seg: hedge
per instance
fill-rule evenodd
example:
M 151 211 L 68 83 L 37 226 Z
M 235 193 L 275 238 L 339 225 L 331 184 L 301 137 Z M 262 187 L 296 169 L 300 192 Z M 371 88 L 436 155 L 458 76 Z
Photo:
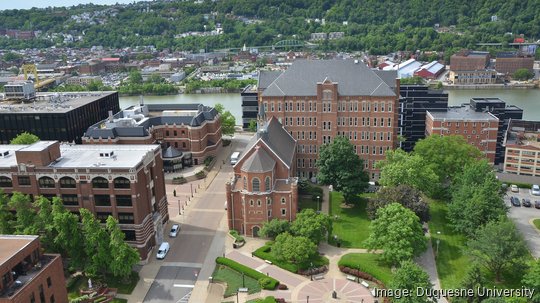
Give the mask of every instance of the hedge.
M 279 281 L 275 279 L 257 271 L 251 268 L 241 264 L 233 260 L 223 257 L 216 257 L 216 263 L 219 264 L 224 265 L 230 268 L 246 275 L 250 277 L 259 281 L 262 279 L 269 279 L 264 281 L 266 285 L 261 285 L 264 289 L 271 290 L 275 289 L 279 283 Z
M 508 183 L 508 187 L 509 189 L 510 185 L 514 184 L 519 188 L 523 188 L 530 189 L 532 188 L 532 184 L 523 183 L 517 182 L 506 182 L 507 185 Z

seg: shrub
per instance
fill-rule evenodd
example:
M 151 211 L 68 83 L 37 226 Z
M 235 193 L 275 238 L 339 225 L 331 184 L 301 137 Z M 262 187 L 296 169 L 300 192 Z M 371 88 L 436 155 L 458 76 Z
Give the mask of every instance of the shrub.
M 532 185 L 532 184 L 523 183 L 517 182 L 509 182 L 508 185 L 509 186 L 513 184 L 515 184 L 518 188 L 522 188 L 531 189 Z
M 178 176 L 180 177 L 174 177 L 173 179 L 173 183 L 176 184 L 182 184 L 187 183 L 187 180 L 182 176 Z
M 272 280 L 268 277 L 263 277 L 258 280 L 260 286 L 264 289 L 269 289 L 270 285 L 272 284 Z
M 198 179 L 202 179 L 206 177 L 206 176 L 205 172 L 201 170 L 202 171 L 197 172 L 195 175 Z
M 279 284 L 278 287 L 279 290 L 288 290 L 288 289 L 287 285 L 283 284 Z
M 203 162 L 205 166 L 209 166 L 213 160 L 214 158 L 213 156 L 209 156 L 205 158 L 204 162 Z
M 83 295 L 83 296 L 78 297 L 70 300 L 70 303 L 76 303 L 83 302 L 91 298 L 87 295 Z
M 222 145 L 225 147 L 231 144 L 231 140 L 225 139 L 222 140 Z
M 274 290 L 280 282 L 272 277 L 269 277 L 251 268 L 241 264 L 233 260 L 223 257 L 216 258 L 216 263 L 219 264 L 224 265 L 230 268 L 246 275 L 252 278 L 258 280 L 260 284 L 260 280 L 264 278 L 269 279 L 270 282 L 265 282 L 265 285 L 261 284 L 262 288 L 269 290 Z

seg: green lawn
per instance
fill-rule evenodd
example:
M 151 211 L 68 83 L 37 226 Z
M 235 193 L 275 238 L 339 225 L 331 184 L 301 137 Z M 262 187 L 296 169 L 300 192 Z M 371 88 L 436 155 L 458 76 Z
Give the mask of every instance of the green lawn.
M 357 201 L 352 201 L 352 204 L 346 208 L 342 208 L 343 200 L 343 196 L 338 192 L 330 192 L 330 215 L 333 219 L 337 215 L 338 219 L 333 221 L 333 227 L 332 234 L 330 238 L 330 243 L 335 245 L 333 239 L 333 235 L 337 235 L 341 242 L 342 247 L 355 248 L 365 248 L 363 242 L 368 238 L 370 221 L 367 216 L 366 210 L 367 202 L 367 198 L 371 197 L 375 194 L 370 194 L 366 193 L 359 195 Z
M 129 278 L 126 283 L 120 279 L 112 277 L 113 276 L 106 276 L 103 282 L 110 288 L 116 288 L 118 289 L 118 293 L 123 294 L 131 294 L 133 290 L 137 284 L 140 278 L 137 272 L 132 272 L 131 276 Z
M 539 230 L 540 230 L 540 219 L 534 219 L 533 222 L 534 226 Z
M 248 288 L 250 294 L 260 292 L 261 288 L 257 280 L 254 279 L 245 275 L 242 278 L 242 274 L 223 265 L 217 265 L 212 276 L 215 281 L 226 282 L 227 286 L 224 296 L 227 297 L 236 294 L 238 288 L 244 287 L 244 286 Z M 242 283 L 244 278 L 244 284 Z
M 272 242 L 268 242 L 267 244 L 254 251 L 253 255 L 264 260 L 269 260 L 275 265 L 279 267 L 294 273 L 297 273 L 299 269 L 304 270 L 311 268 L 311 262 L 314 267 L 318 267 L 329 264 L 328 258 L 318 255 L 318 254 L 307 261 L 302 263 L 296 264 L 291 263 L 284 261 L 277 260 L 271 250 L 271 246 Z
M 369 274 L 376 278 L 382 282 L 386 285 L 391 281 L 392 275 L 391 267 L 379 260 L 379 255 L 375 254 L 367 253 L 351 253 L 343 256 L 340 260 L 338 264 L 357 269 Z
M 429 224 L 434 252 L 437 253 L 437 239 L 440 240 L 438 251 L 438 255 L 436 258 L 437 269 L 442 288 L 447 289 L 458 287 L 473 260 L 466 254 L 466 245 L 467 239 L 463 236 L 453 231 L 450 226 L 446 218 L 448 208 L 445 202 L 437 201 L 430 201 L 430 208 L 431 220 Z M 507 288 L 509 289 L 521 287 L 521 282 L 522 272 L 514 268 L 511 270 L 503 273 L 503 282 L 499 283 L 495 283 L 493 274 L 484 269 L 483 270 L 486 277 L 489 281 L 486 286 L 488 287 Z M 524 256 L 528 259 L 532 259 L 532 256 Z

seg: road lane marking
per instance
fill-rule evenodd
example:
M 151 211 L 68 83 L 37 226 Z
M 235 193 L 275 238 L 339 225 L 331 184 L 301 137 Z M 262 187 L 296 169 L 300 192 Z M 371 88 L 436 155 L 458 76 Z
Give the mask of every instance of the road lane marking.
M 194 288 L 194 285 L 182 284 L 173 284 L 173 287 L 184 288 Z

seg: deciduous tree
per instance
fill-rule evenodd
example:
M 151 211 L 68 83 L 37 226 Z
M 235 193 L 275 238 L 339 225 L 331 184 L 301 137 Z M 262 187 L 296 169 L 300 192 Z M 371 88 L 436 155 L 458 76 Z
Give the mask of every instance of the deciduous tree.
M 317 248 L 315 244 L 309 239 L 305 237 L 301 236 L 293 236 L 287 232 L 277 235 L 275 242 L 272 246 L 272 251 L 275 257 L 280 260 L 285 260 L 294 263 L 301 263 L 306 261 L 317 252 Z
M 84 240 L 84 248 L 85 252 L 88 257 L 84 266 L 84 272 L 91 276 L 95 276 L 99 274 L 105 274 L 110 266 L 112 257 L 110 249 L 110 237 L 106 230 L 104 229 L 89 210 L 82 208 L 80 210 L 82 225 L 82 233 Z
M 354 150 L 353 146 L 348 139 L 342 136 L 336 136 L 332 142 L 321 147 L 317 164 L 319 171 L 317 175 L 318 180 L 324 184 L 333 185 L 334 189 L 342 193 L 346 202 L 351 202 L 354 196 L 364 191 L 368 186 L 369 176 L 364 170 L 364 163 L 358 156 Z
M 106 228 L 110 236 L 110 241 L 109 246 L 111 257 L 109 271 L 116 277 L 127 279 L 130 275 L 133 269 L 133 267 L 140 260 L 139 253 L 133 248 L 128 245 L 124 240 L 125 236 L 121 229 L 119 228 L 118 223 L 112 216 L 108 216 L 106 224 Z
M 373 220 L 370 226 L 370 234 L 365 243 L 367 248 L 371 251 L 378 249 L 384 250 L 381 256 L 386 262 L 397 266 L 400 262 L 410 260 L 426 249 L 426 239 L 419 218 L 411 210 L 404 208 L 400 203 L 393 203 L 383 208 L 380 208 L 377 212 L 377 218 Z
M 490 221 L 479 229 L 474 239 L 469 240 L 467 244 L 470 254 L 482 265 L 495 274 L 496 281 L 499 282 L 501 279 L 501 274 L 504 269 L 508 269 L 513 267 L 518 268 L 523 262 L 524 257 L 529 253 L 525 243 L 521 235 L 517 230 L 514 223 L 502 216 L 500 221 Z
M 286 220 L 280 220 L 275 218 L 268 222 L 264 223 L 262 229 L 261 227 L 260 234 L 261 236 L 269 238 L 274 239 L 280 234 L 284 232 L 288 232 L 290 229 L 290 222 Z
M 532 300 L 531 298 L 531 302 L 535 303 L 539 303 L 540 301 L 540 259 L 537 259 L 537 260 L 533 262 L 531 266 L 527 272 L 524 276 L 522 281 L 523 285 L 535 291 Z
M 224 110 L 224 106 L 223 105 L 219 103 L 215 105 L 215 109 L 217 110 L 220 115 L 220 118 L 222 133 L 228 135 L 233 135 L 235 131 L 235 127 L 236 123 L 235 117 L 227 110 Z
M 432 302 L 432 300 L 418 290 L 428 290 L 432 288 L 432 285 L 430 281 L 429 276 L 425 271 L 412 261 L 401 262 L 400 266 L 395 272 L 389 286 L 390 289 L 398 290 L 408 290 L 411 295 L 398 298 L 396 297 L 392 298 L 392 302 L 407 303 L 423 303 Z
M 0 234 L 12 234 L 13 230 L 13 227 L 11 223 L 14 219 L 12 214 L 10 211 L 9 202 L 9 198 L 4 194 L 3 190 L 0 189 Z
M 37 224 L 37 215 L 32 203 L 30 196 L 23 194 L 19 192 L 14 192 L 8 204 L 10 208 L 16 210 L 16 219 L 14 223 L 14 234 L 34 235 L 38 234 L 39 230 L 39 224 Z
M 316 213 L 313 209 L 309 208 L 303 210 L 297 214 L 296 219 L 292 223 L 290 229 L 292 234 L 296 236 L 302 236 L 310 239 L 313 243 L 317 244 L 321 241 L 326 238 L 327 234 L 331 233 L 331 220 L 327 214 L 321 213 Z
M 32 144 L 40 140 L 37 136 L 28 132 L 24 132 L 13 138 L 10 142 L 10 144 L 16 145 L 17 144 Z
M 419 217 L 421 221 L 426 222 L 430 220 L 429 209 L 429 205 L 419 190 L 408 185 L 399 185 L 395 187 L 384 187 L 378 192 L 374 198 L 369 199 L 366 210 L 369 217 L 373 220 L 376 216 L 376 213 L 378 209 L 386 206 L 392 203 L 398 203 L 414 212 Z

